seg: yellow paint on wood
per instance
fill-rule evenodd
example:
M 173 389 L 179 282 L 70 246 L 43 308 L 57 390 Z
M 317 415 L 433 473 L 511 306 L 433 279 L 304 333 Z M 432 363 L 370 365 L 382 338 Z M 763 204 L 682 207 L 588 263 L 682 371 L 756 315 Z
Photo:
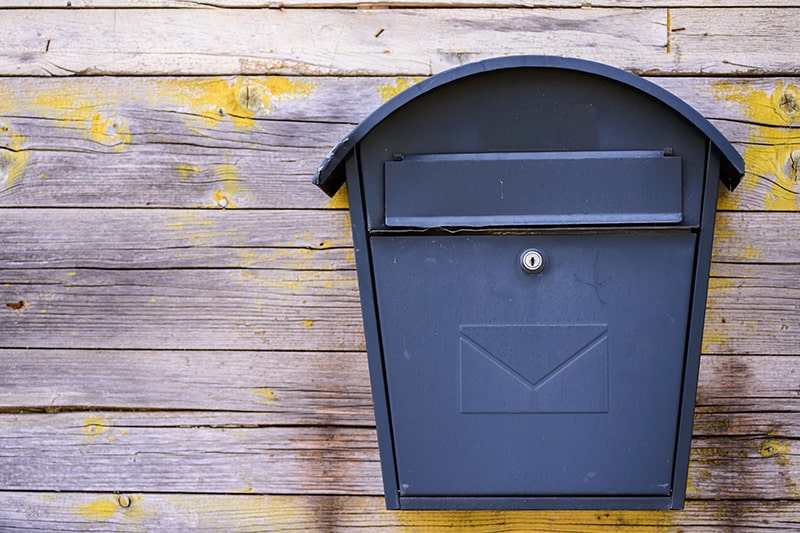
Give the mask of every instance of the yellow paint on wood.
M 182 180 L 187 180 L 194 175 L 199 174 L 200 170 L 198 166 L 187 164 L 179 164 L 176 168 L 179 175 Z
M 713 277 L 709 279 L 707 308 L 705 316 L 704 328 L 701 352 L 704 354 L 715 353 L 730 353 L 729 340 L 725 332 L 727 327 L 727 318 L 715 309 L 709 308 L 709 302 L 714 298 L 721 295 L 735 287 L 733 278 L 725 278 Z
M 188 119 L 187 128 L 195 130 L 204 127 L 215 127 L 225 121 L 230 121 L 237 129 L 252 129 L 255 125 L 257 116 L 269 114 L 278 102 L 310 94 L 316 86 L 316 82 L 298 81 L 276 76 L 264 78 L 248 78 L 238 77 L 231 79 L 214 78 L 210 79 L 175 79 L 159 81 L 153 97 L 155 105 L 178 105 L 194 114 Z
M 766 180 L 770 186 L 764 198 L 763 207 L 768 210 L 787 211 L 798 211 L 800 207 L 800 187 L 798 181 L 800 174 L 800 91 L 797 86 L 778 81 L 771 93 L 754 88 L 746 81 L 725 81 L 714 82 L 713 89 L 717 98 L 739 104 L 751 122 L 748 141 L 743 154 L 747 168 L 742 190 L 754 190 L 759 180 Z M 740 195 L 730 194 L 720 197 L 719 209 L 736 209 Z
M 129 144 L 131 139 L 131 132 L 126 120 L 118 116 L 113 112 L 99 110 L 100 105 L 115 108 L 119 102 L 119 97 L 88 86 L 76 86 L 67 92 L 50 91 L 37 93 L 32 99 L 34 110 L 45 116 L 55 118 L 57 126 L 66 128 L 75 129 L 83 133 L 84 138 L 119 151 Z
M 24 145 L 28 138 L 19 132 L 14 130 L 10 125 L 0 124 L 0 183 L 3 189 L 7 189 L 15 185 L 22 177 L 28 160 L 29 154 Z
M 762 251 L 755 246 L 752 242 L 745 247 L 738 247 L 736 241 L 738 240 L 736 230 L 730 226 L 730 219 L 726 217 L 717 216 L 715 226 L 715 231 L 714 240 L 715 244 L 725 242 L 728 249 L 733 248 L 741 248 L 737 254 L 737 258 L 749 261 L 760 259 Z
M 260 403 L 269 404 L 273 403 L 276 399 L 276 395 L 275 391 L 269 388 L 265 387 L 253 391 L 253 393 L 261 398 Z
M 789 466 L 790 462 L 790 457 L 791 447 L 789 441 L 781 440 L 769 438 L 764 440 L 759 447 L 758 451 L 761 456 L 766 458 L 775 457 L 779 465 L 784 466 Z
M 349 209 L 349 201 L 348 197 L 347 188 L 344 184 L 331 199 L 327 203 L 325 207 L 332 209 Z
M 74 512 L 85 520 L 93 522 L 102 521 L 106 521 L 112 518 L 121 507 L 117 501 L 105 497 L 77 506 Z
M 84 443 L 86 443 L 109 431 L 107 427 L 109 423 L 108 419 L 98 416 L 91 416 L 86 419 L 82 430 L 86 438 Z
M 423 77 L 418 77 L 410 78 L 405 77 L 401 78 L 398 78 L 392 83 L 380 86 L 377 89 L 383 102 L 386 102 L 397 95 L 424 79 Z

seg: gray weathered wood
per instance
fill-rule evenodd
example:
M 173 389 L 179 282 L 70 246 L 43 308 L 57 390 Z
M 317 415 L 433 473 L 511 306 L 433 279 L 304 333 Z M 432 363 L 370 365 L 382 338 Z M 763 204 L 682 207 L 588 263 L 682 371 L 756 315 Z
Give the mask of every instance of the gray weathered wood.
M 415 81 L 407 78 L 263 78 L 116 79 L 112 78 L 43 79 L 29 78 L 0 80 L 0 203 L 4 206 L 219 207 L 218 200 L 224 196 L 232 207 L 298 207 L 315 208 L 347 205 L 342 196 L 332 201 L 309 183 L 316 167 L 333 144 L 381 102 Z M 748 174 L 736 193 L 721 190 L 721 209 L 800 211 L 798 188 L 793 162 L 800 145 L 794 115 L 789 111 L 799 83 L 796 79 L 748 79 L 652 78 L 656 82 L 690 103 L 710 119 L 734 144 L 744 151 Z
M 372 425 L 373 419 L 366 354 L 359 352 L 270 352 L 89 350 L 17 350 L 0 350 L 0 411 L 22 410 L 57 411 L 64 409 L 160 409 L 239 412 L 233 419 L 227 412 L 219 416 L 238 423 Z M 706 355 L 702 357 L 697 404 L 704 414 L 698 417 L 698 430 L 717 424 L 714 416 L 725 418 L 732 412 L 800 411 L 800 356 L 724 356 Z M 246 418 L 248 412 L 257 414 Z
M 380 470 L 374 428 L 319 426 L 270 426 L 202 425 L 203 414 L 172 412 L 130 413 L 86 412 L 37 415 L 0 415 L 0 476 L 7 490 L 70 490 L 79 487 L 84 491 L 137 491 L 222 493 L 247 492 L 282 494 L 381 494 Z M 694 439 L 690 472 L 689 493 L 692 497 L 719 498 L 775 499 L 795 498 L 798 488 L 793 474 L 798 453 L 798 413 L 761 414 L 760 418 L 738 425 L 743 435 L 698 437 Z M 775 431 L 761 432 L 769 421 Z
M 300 270 L 304 269 L 337 270 L 355 269 L 349 215 L 343 210 L 241 210 L 237 209 L 173 210 L 147 209 L 20 209 L 0 210 L 0 263 L 6 268 L 92 268 L 115 269 L 223 268 Z
M 384 509 L 383 499 L 378 497 L 338 496 L 293 496 L 109 493 L 0 492 L 0 525 L 7 530 L 51 530 L 56 523 L 60 531 L 122 532 L 135 530 L 216 532 L 233 530 L 246 532 L 281 531 L 302 531 L 312 533 L 339 533 L 372 531 L 430 533 L 494 533 L 501 531 L 508 533 L 646 533 L 682 531 L 694 533 L 719 533 L 733 531 L 735 527 L 750 532 L 765 531 L 793 533 L 800 527 L 800 520 L 795 501 L 688 501 L 685 510 L 665 512 L 620 511 L 455 511 L 445 512 L 417 511 L 391 512 Z
M 32 350 L 0 350 L 0 411 L 27 408 L 48 411 L 63 409 L 163 409 L 223 412 L 217 418 L 218 424 L 225 420 L 241 424 L 271 424 L 374 425 L 366 355 L 361 352 L 306 352 L 174 351 Z M 232 415 L 225 411 L 254 412 L 256 416 Z
M 0 478 L 5 489 L 39 490 L 42 486 L 54 490 L 69 490 L 78 487 L 87 491 L 134 491 L 234 493 L 243 492 L 298 494 L 378 494 L 380 490 L 380 472 L 374 428 L 343 428 L 330 426 L 222 427 L 200 426 L 191 414 L 167 413 L 73 413 L 49 415 L 0 415 Z
M 364 345 L 357 284 L 354 271 L 315 270 L 315 251 L 297 271 L 257 269 L 165 270 L 0 270 L 0 315 L 3 322 L 0 347 L 144 349 L 175 349 L 362 350 Z M 797 265 L 746 265 L 715 263 L 712 267 L 704 340 L 704 353 L 794 354 L 800 344 L 800 278 Z
M 798 16 L 796 8 L 772 9 L 730 9 L 664 8 L 630 9 L 609 8 L 559 9 L 413 9 L 345 10 L 341 9 L 241 10 L 198 9 L 188 10 L 129 9 L 117 10 L 8 10 L 0 21 L 0 30 L 5 36 L 6 50 L 0 57 L 0 73 L 8 75 L 67 75 L 124 74 L 183 75 L 215 73 L 240 74 L 273 73 L 315 75 L 429 75 L 460 64 L 492 56 L 530 53 L 534 50 L 546 50 L 549 54 L 590 58 L 641 72 L 701 74 L 728 73 L 797 73 L 799 68 L 793 56 L 798 41 L 791 29 Z M 437 39 L 419 39 L 418 35 L 436 35 Z
M 131 349 L 202 349 L 333 350 L 362 350 L 364 346 L 355 271 L 314 270 L 315 257 L 312 253 L 302 270 L 120 270 L 64 270 L 0 271 L 0 317 L 3 327 L 0 337 L 0 347 L 60 347 Z
M 210 0 L 201 2 L 197 0 L 5 0 L 2 7 L 25 8 L 146 8 L 204 8 L 211 7 L 238 8 L 285 8 L 307 7 L 326 8 L 331 7 L 350 8 L 381 8 L 420 7 L 425 8 L 444 7 L 448 8 L 481 7 L 585 7 L 589 5 L 595 7 L 729 7 L 783 7 L 800 6 L 797 0 L 601 0 L 588 3 L 577 0 L 372 0 Z
M 227 210 L 95 209 L 37 209 L 9 208 L 0 211 L 0 262 L 5 268 L 28 269 L 45 268 L 161 269 L 182 268 L 242 268 L 346 270 L 355 269 L 348 213 L 340 210 Z M 800 252 L 800 213 L 721 212 L 717 218 L 713 255 L 714 261 L 741 263 L 796 263 Z
M 532 50 L 548 50 L 549 54 L 601 59 L 621 67 L 677 72 L 692 72 L 692 65 L 678 63 L 666 50 L 667 9 L 555 9 L 547 10 L 479 9 L 315 10 L 222 10 L 212 9 L 174 10 L 139 9 L 117 10 L 23 10 L 7 10 L 0 21 L 0 31 L 5 37 L 6 47 L 0 57 L 0 75 L 64 75 L 125 74 L 182 75 L 217 73 L 238 74 L 369 75 L 428 75 L 467 62 L 495 55 L 528 53 Z M 419 35 L 436 35 L 437 39 L 419 39 Z M 723 72 L 737 71 L 726 67 Z

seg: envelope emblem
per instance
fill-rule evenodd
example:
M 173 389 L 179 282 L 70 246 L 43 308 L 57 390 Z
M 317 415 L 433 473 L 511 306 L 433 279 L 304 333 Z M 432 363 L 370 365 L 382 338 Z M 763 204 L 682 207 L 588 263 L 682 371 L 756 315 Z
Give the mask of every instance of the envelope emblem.
M 460 406 L 463 413 L 608 413 L 608 371 L 607 324 L 591 324 L 587 325 L 461 325 L 460 330 Z

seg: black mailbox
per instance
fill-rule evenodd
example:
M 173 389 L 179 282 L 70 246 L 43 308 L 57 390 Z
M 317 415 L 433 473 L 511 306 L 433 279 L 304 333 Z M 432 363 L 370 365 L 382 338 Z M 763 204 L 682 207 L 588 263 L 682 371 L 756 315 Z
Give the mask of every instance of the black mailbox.
M 683 101 L 637 76 L 594 62 L 543 56 L 503 57 L 467 65 L 433 76 L 402 93 L 372 113 L 329 153 L 313 181 L 331 196 L 347 182 L 387 508 L 393 509 L 498 508 L 682 508 L 684 501 L 718 183 L 734 189 L 743 175 L 743 159 L 713 126 Z

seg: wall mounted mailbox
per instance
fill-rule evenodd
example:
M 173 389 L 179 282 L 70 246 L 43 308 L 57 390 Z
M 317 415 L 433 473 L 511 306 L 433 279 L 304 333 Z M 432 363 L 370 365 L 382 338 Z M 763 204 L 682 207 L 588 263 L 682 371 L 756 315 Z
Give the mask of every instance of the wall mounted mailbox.
M 598 508 L 680 509 L 684 502 L 718 183 L 734 189 L 744 172 L 743 160 L 727 140 L 694 109 L 666 91 L 634 75 L 592 61 L 524 55 L 488 60 L 450 70 L 417 84 L 377 109 L 331 151 L 313 181 L 330 196 L 347 183 L 387 508 L 393 509 Z

